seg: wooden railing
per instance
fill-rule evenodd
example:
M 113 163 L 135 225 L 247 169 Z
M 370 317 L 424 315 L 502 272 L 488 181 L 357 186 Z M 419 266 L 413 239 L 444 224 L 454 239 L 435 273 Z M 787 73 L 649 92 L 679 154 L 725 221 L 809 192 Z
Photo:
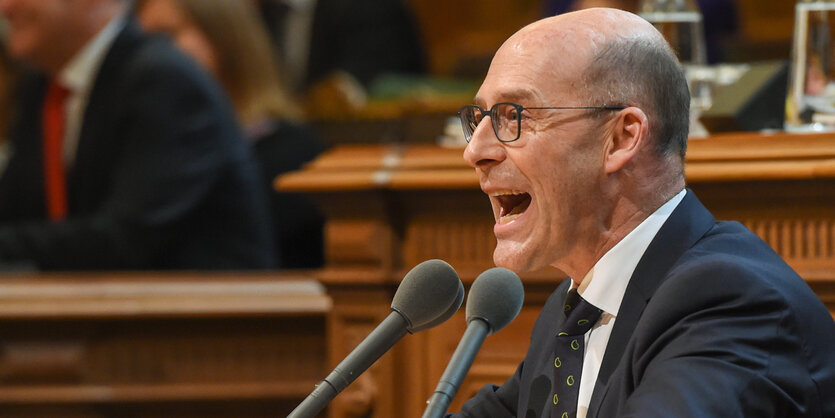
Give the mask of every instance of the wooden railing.
M 0 284 L 0 417 L 149 417 L 172 416 L 231 417 L 285 416 L 324 375 L 326 367 L 325 315 L 331 310 L 331 300 L 316 280 L 271 274 L 192 273 L 66 274 L 3 276 Z

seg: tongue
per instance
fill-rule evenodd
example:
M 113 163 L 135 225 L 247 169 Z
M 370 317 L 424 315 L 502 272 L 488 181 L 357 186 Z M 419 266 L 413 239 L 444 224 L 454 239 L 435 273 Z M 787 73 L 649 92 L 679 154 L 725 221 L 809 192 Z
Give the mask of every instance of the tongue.
M 530 203 L 530 194 L 520 194 L 518 195 L 505 196 L 502 200 L 503 200 L 503 216 L 514 215 L 518 215 L 524 212 L 528 207 Z

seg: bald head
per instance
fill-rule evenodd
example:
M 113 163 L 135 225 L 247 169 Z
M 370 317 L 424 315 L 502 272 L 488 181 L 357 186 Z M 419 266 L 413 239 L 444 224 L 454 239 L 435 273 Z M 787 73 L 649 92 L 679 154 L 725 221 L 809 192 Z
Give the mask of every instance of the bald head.
M 537 21 L 523 28 L 509 38 L 503 47 L 524 43 L 528 43 L 532 46 L 543 47 L 554 52 L 567 50 L 580 56 L 584 55 L 593 56 L 600 52 L 602 47 L 614 40 L 625 40 L 642 38 L 651 39 L 657 42 L 665 43 L 661 35 L 652 25 L 642 18 L 634 14 L 617 9 L 599 8 L 591 8 L 554 16 Z
M 554 97 L 569 97 L 573 105 L 599 106 L 604 105 L 623 105 L 640 107 L 648 116 L 650 136 L 660 154 L 684 156 L 689 122 L 689 92 L 684 74 L 674 53 L 662 36 L 649 22 L 634 14 L 616 9 L 592 8 L 545 18 L 523 28 L 508 39 L 497 52 L 493 62 L 518 61 L 537 70 L 541 89 Z

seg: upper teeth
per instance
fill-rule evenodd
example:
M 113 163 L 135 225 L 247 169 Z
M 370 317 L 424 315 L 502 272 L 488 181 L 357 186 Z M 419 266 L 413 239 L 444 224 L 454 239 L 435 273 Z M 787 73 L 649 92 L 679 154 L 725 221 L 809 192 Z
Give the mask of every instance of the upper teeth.
M 492 193 L 491 196 L 497 197 L 495 196 L 513 195 L 524 194 L 525 192 L 517 190 L 510 190 L 508 191 L 500 191 Z

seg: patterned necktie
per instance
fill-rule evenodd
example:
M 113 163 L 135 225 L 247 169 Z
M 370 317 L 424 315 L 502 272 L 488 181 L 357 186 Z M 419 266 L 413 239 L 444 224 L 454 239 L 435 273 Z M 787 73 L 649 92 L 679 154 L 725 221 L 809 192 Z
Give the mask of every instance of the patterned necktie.
M 70 91 L 56 82 L 51 82 L 44 102 L 42 119 L 43 127 L 43 162 L 45 185 L 45 192 L 47 215 L 50 220 L 57 221 L 65 218 L 67 214 L 67 195 L 64 163 L 62 154 L 65 130 L 65 103 Z
M 551 412 L 551 418 L 575 418 L 577 413 L 578 398 L 580 379 L 583 364 L 584 342 L 584 334 L 589 331 L 600 318 L 602 311 L 586 301 L 579 295 L 576 289 L 572 289 L 568 293 L 564 307 L 566 318 L 564 325 L 558 334 L 554 356 L 553 406 Z

